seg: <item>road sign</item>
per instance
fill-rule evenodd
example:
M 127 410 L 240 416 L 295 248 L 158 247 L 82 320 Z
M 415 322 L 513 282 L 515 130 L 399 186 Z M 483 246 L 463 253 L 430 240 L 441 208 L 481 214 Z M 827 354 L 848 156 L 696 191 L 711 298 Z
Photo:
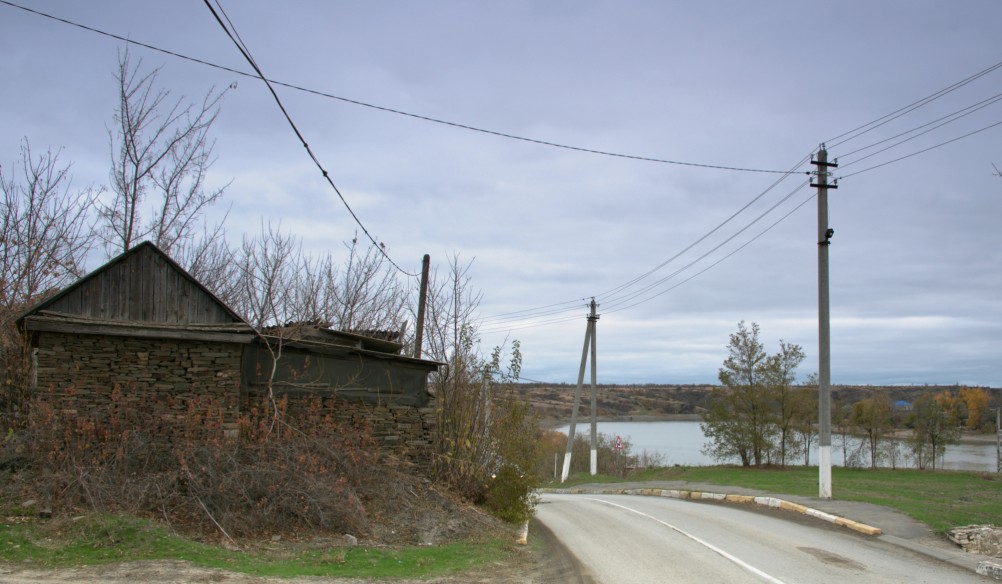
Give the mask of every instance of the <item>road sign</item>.
M 616 440 L 614 445 L 614 449 L 618 451 L 623 450 L 624 447 L 622 437 L 617 435 Z

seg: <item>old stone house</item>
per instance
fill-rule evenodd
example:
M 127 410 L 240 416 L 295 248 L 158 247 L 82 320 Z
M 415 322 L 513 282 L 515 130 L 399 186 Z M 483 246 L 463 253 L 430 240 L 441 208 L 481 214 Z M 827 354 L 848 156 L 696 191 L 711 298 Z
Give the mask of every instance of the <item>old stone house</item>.
M 276 395 L 287 395 L 291 401 L 306 395 L 319 396 L 335 411 L 366 420 L 383 446 L 418 460 L 428 457 L 434 412 L 427 388 L 427 375 L 438 367 L 438 363 L 401 356 L 402 345 L 393 340 L 303 325 L 257 331 L 154 245 L 146 241 L 117 257 L 31 309 L 17 321 L 33 351 L 33 390 L 62 414 L 100 418 L 106 415 L 115 389 L 133 399 L 170 400 L 181 416 L 192 396 L 207 397 L 223 407 L 225 431 L 234 432 L 241 410 L 255 405 L 270 384 Z M 274 377 L 270 377 L 272 358 L 278 354 Z

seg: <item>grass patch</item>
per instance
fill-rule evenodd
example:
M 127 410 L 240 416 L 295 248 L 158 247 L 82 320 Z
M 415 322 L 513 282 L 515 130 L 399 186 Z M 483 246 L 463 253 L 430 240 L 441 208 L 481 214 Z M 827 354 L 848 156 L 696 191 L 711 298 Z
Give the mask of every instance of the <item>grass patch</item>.
M 900 469 L 854 469 L 834 467 L 832 471 L 832 486 L 834 499 L 871 503 L 892 508 L 928 525 L 940 534 L 953 527 L 971 524 L 998 524 L 1002 513 L 1002 476 L 994 473 Z M 545 486 L 572 486 L 578 484 L 653 481 L 682 481 L 741 487 L 765 491 L 777 495 L 816 497 L 818 493 L 818 467 L 759 468 L 728 466 L 709 466 L 705 467 L 677 467 L 646 470 L 624 479 L 574 474 L 564 485 L 550 484 Z
M 0 562 L 14 564 L 29 561 L 36 567 L 58 567 L 101 564 L 125 561 L 183 559 L 197 565 L 260 576 L 277 576 L 281 577 L 314 576 L 352 578 L 398 578 L 431 577 L 464 572 L 509 558 L 513 550 L 511 544 L 497 540 L 430 546 L 391 548 L 374 548 L 360 547 L 311 549 L 290 544 L 250 552 L 232 551 L 173 536 L 160 526 L 140 519 L 101 515 L 88 515 L 75 519 L 59 519 L 45 522 L 20 518 L 9 518 L 0 525 Z

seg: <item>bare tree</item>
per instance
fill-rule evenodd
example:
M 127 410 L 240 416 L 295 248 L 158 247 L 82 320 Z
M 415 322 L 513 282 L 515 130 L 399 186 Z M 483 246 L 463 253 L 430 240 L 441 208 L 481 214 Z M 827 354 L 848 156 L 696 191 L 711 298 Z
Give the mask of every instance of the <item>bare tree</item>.
M 93 189 L 70 192 L 68 172 L 69 165 L 60 165 L 58 152 L 47 151 L 37 156 L 33 155 L 28 140 L 24 138 L 20 150 L 20 158 L 10 173 L 0 167 L 0 206 L 0 306 L 8 308 L 28 302 L 47 290 L 61 287 L 82 274 L 86 255 L 93 246 L 94 241 L 89 210 L 95 196 Z
M 239 271 L 239 298 L 234 307 L 248 320 L 251 325 L 259 329 L 283 324 L 295 317 L 294 307 L 295 291 L 302 261 L 301 244 L 297 237 L 281 232 L 281 226 L 262 223 L 261 232 L 258 236 L 244 238 L 242 244 L 235 254 L 234 263 Z
M 457 369 L 455 374 L 459 376 L 463 375 L 464 351 L 463 330 L 476 328 L 475 316 L 482 296 L 482 292 L 473 290 L 469 272 L 473 261 L 462 264 L 458 255 L 450 259 L 448 273 L 443 276 L 439 275 L 437 268 L 430 274 L 427 298 L 425 332 L 423 353 L 427 358 L 441 362 L 450 363 L 450 370 Z M 451 371 L 446 375 L 439 375 L 439 381 L 443 383 Z M 459 378 L 453 378 L 454 385 L 460 383 Z M 474 331 L 470 330 L 471 336 L 475 336 Z
M 477 310 L 482 294 L 473 288 L 470 270 L 473 262 L 461 263 L 459 256 L 453 256 L 444 275 L 435 270 L 429 275 L 423 355 L 427 358 L 449 364 L 432 377 L 436 406 L 434 474 L 470 499 L 486 498 L 489 507 L 496 505 L 507 510 L 494 512 L 503 518 L 525 520 L 531 514 L 534 503 L 531 494 L 535 479 L 529 471 L 534 465 L 538 442 L 536 422 L 516 386 L 521 370 L 522 357 L 518 341 L 513 341 L 507 359 L 500 347 L 495 347 L 488 357 L 480 353 L 477 331 Z M 515 497 L 502 497 L 500 492 L 505 491 Z
M 24 340 L 15 330 L 14 319 L 29 304 L 82 275 L 87 254 L 94 242 L 91 217 L 89 211 L 95 197 L 93 189 L 74 192 L 69 189 L 69 166 L 60 164 L 59 153 L 48 151 L 36 156 L 32 151 L 28 140 L 24 139 L 21 144 L 19 160 L 7 170 L 0 166 L 0 286 L 0 382 L 3 390 L 0 394 L 0 414 L 15 414 L 21 410 L 28 387 L 28 357 Z
M 283 234 L 280 227 L 262 223 L 260 235 L 251 238 L 245 237 L 233 260 L 238 270 L 235 308 L 256 330 L 263 346 L 270 354 L 270 370 L 266 374 L 266 399 L 271 408 L 274 422 L 278 422 L 278 410 L 273 385 L 274 376 L 281 356 L 285 339 L 284 326 L 293 316 L 296 281 L 300 272 L 302 258 L 300 242 L 291 235 Z
M 272 382 L 285 345 L 302 331 L 302 324 L 328 326 L 341 330 L 398 327 L 406 305 L 406 291 L 395 278 L 395 273 L 378 249 L 371 247 L 365 252 L 359 251 L 357 238 L 347 245 L 348 255 L 341 268 L 332 254 L 315 257 L 303 252 L 300 239 L 282 230 L 280 225 L 263 224 L 259 236 L 245 238 L 230 262 L 237 271 L 232 304 L 257 330 L 264 347 L 269 352 L 271 371 L 266 372 L 268 399 L 274 406 L 275 399 Z
M 238 265 L 233 261 L 234 253 L 223 235 L 220 223 L 211 228 L 206 226 L 202 235 L 181 246 L 175 246 L 172 255 L 174 260 L 186 268 L 189 273 L 211 291 L 222 301 L 229 306 L 234 306 L 239 302 L 241 273 Z
M 357 237 L 345 243 L 348 254 L 342 264 L 330 253 L 320 256 L 305 259 L 304 265 L 296 296 L 297 312 L 301 320 L 328 323 L 335 328 L 348 331 L 381 330 L 401 330 L 408 300 L 407 289 L 397 278 L 397 273 L 380 249 L 373 245 L 363 250 Z
M 205 257 L 198 251 L 206 246 L 195 239 L 200 235 L 212 243 L 222 237 L 220 226 L 201 230 L 205 211 L 220 199 L 226 187 L 210 189 L 205 182 L 213 161 L 212 152 L 214 143 L 209 139 L 209 132 L 219 113 L 219 104 L 226 91 L 209 91 L 199 104 L 185 102 L 184 97 L 172 99 L 170 91 L 155 88 L 160 68 L 141 74 L 142 60 L 133 66 L 127 51 L 120 54 L 115 78 L 119 88 L 119 102 L 114 115 L 114 129 L 109 131 L 112 167 L 111 175 L 113 199 L 99 207 L 102 224 L 101 233 L 109 252 L 127 250 L 140 241 L 148 239 L 183 264 L 183 260 L 196 261 Z

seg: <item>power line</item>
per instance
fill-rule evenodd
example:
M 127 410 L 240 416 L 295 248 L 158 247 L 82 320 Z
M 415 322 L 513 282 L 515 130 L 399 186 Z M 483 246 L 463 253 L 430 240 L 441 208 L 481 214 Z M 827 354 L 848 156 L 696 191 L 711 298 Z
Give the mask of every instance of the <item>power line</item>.
M 639 290 L 623 295 L 618 294 L 635 285 L 682 256 L 721 229 L 774 189 L 784 180 L 793 174 L 811 158 L 812 153 L 805 156 L 780 178 L 716 226 L 674 255 L 643 274 L 610 290 L 593 296 L 601 299 L 606 307 L 615 307 L 618 303 L 627 302 L 665 282 L 703 259 L 708 255 L 736 237 L 749 228 L 789 198 L 807 183 L 803 183 L 764 213 L 723 242 L 681 269 Z M 510 329 L 503 327 L 504 323 L 511 322 L 516 324 L 508 328 L 513 330 L 543 326 L 552 322 L 563 322 L 576 319 L 580 316 L 567 317 L 543 321 L 532 321 L 531 319 L 542 316 L 552 316 L 569 312 L 571 308 L 558 308 L 572 304 L 575 310 L 585 300 L 574 300 L 534 309 L 530 309 L 489 317 L 487 328 L 484 333 L 496 332 Z M 527 320 L 531 321 L 527 324 L 517 324 Z
M 894 145 L 856 160 L 848 164 L 854 164 L 864 159 L 922 135 L 948 124 L 952 123 L 1002 100 L 1002 92 L 991 97 L 926 123 L 900 133 L 849 152 L 840 154 L 840 158 L 845 158 L 914 132 L 937 123 L 942 122 L 925 131 L 915 135 Z
M 660 291 L 656 294 L 639 302 L 611 310 L 604 311 L 608 314 L 629 309 L 653 299 L 677 288 L 715 267 L 740 251 L 758 239 L 801 208 L 806 204 L 814 199 L 814 192 L 809 197 L 788 212 L 755 236 L 703 269 L 687 278 L 664 290 Z M 803 187 L 805 185 L 801 185 L 798 189 Z
M 913 140 L 963 118 L 1002 100 L 1002 93 L 927 123 L 898 134 L 865 147 L 841 156 L 851 156 L 851 155 L 906 135 L 912 135 L 886 147 L 856 159 L 851 162 L 842 164 L 842 168 L 854 165 Z M 884 164 L 911 157 L 916 154 L 935 148 L 935 146 L 909 155 Z M 921 132 L 916 133 L 919 129 L 924 128 L 933 124 L 937 124 Z M 877 168 L 884 165 L 882 164 L 870 168 Z
M 739 231 L 723 242 L 686 265 L 658 282 L 629 297 L 618 300 L 619 304 L 608 304 L 603 313 L 610 314 L 630 309 L 655 299 L 683 285 L 719 265 L 751 244 L 766 234 L 808 203 L 814 199 L 814 193 L 754 236 L 712 263 L 697 272 L 667 288 L 662 289 L 638 301 L 627 304 L 622 303 L 637 297 L 687 270 L 703 260 L 745 231 L 792 197 L 810 182 L 806 181 L 795 188 L 778 202 Z M 536 322 L 530 322 L 520 325 L 482 330 L 481 334 L 492 334 L 492 333 L 541 327 L 553 324 L 580 320 L 580 314 L 562 318 Z
M 610 290 L 593 296 L 604 298 L 605 303 L 615 299 L 615 294 L 630 287 L 646 278 L 681 256 L 708 238 L 729 223 L 776 187 L 794 173 L 809 160 L 810 154 L 803 158 L 781 177 L 763 191 L 716 226 L 699 238 L 674 255 L 643 274 L 625 283 Z
M 861 136 L 900 117 L 924 106 L 1002 67 L 1002 61 L 984 69 L 966 78 L 881 117 L 825 141 L 831 147 L 836 147 Z M 850 136 L 843 140 L 835 142 L 846 136 Z
M 242 71 L 186 55 L 111 33 L 10 2 L 9 0 L 0 0 L 0 4 L 6 5 L 88 31 L 174 57 L 246 77 L 263 80 L 270 85 L 275 85 L 359 106 L 433 123 L 508 139 L 589 154 L 654 163 L 739 172 L 785 174 L 782 170 L 761 169 L 673 160 L 647 156 L 621 153 L 598 149 L 572 145 L 512 134 L 414 113 L 344 97 L 289 83 L 265 78 L 263 75 Z
M 481 334 L 490 334 L 502 332 L 547 326 L 559 323 L 577 321 L 580 319 L 580 315 L 575 315 L 559 318 L 550 319 L 542 321 L 531 321 L 524 324 L 492 328 L 488 327 L 477 331 Z
M 797 186 L 789 193 L 763 212 L 749 223 L 717 245 L 674 272 L 649 285 L 626 296 L 612 301 L 607 299 L 603 300 L 606 313 L 615 312 L 615 308 L 655 288 L 700 262 L 749 229 L 788 200 L 804 187 L 808 185 L 810 181 L 805 181 Z M 631 304 L 627 307 L 633 307 L 643 303 L 663 294 L 664 290 L 642 301 Z M 780 221 L 790 215 L 786 214 Z M 749 243 L 759 236 L 755 236 Z
M 857 138 L 940 98 L 1002 67 L 1002 61 L 949 86 L 866 124 L 832 138 L 831 142 L 853 134 L 837 144 L 843 144 Z M 896 135 L 857 149 L 842 156 L 848 156 L 915 132 L 934 124 L 931 128 L 843 166 L 852 165 L 958 120 L 997 102 L 1002 98 L 1002 93 L 996 95 Z M 932 146 L 840 177 L 845 178 L 880 168 L 969 137 L 1002 124 L 997 122 Z M 676 288 L 726 259 L 762 235 L 765 231 L 720 260 L 689 278 L 640 302 L 616 308 L 617 304 L 610 304 L 610 298 L 603 298 L 607 314 L 631 308 Z M 641 281 L 680 256 L 721 228 L 721 223 L 705 235 L 653 269 L 608 292 L 614 294 Z M 709 254 L 705 254 L 676 272 L 640 290 L 621 298 L 613 298 L 612 302 L 621 302 L 638 296 L 654 288 L 705 258 Z M 776 185 L 779 180 L 751 202 L 725 221 L 729 221 Z M 790 215 L 792 211 L 772 225 L 768 230 Z M 764 214 L 752 222 L 760 220 Z M 805 202 L 793 210 L 799 209 Z
M 338 196 L 347 210 L 366 236 L 387 260 L 392 265 L 399 271 L 407 276 L 418 277 L 418 273 L 410 273 L 399 266 L 387 253 L 384 245 L 377 242 L 348 203 L 326 170 L 317 158 L 289 114 L 269 81 L 265 76 L 251 55 L 249 50 L 240 38 L 234 26 L 217 0 L 217 5 L 229 24 L 229 28 L 213 7 L 210 0 L 203 1 L 221 27 L 253 69 L 257 72 L 259 78 L 264 82 L 291 128 L 325 179 Z
M 652 300 L 688 282 L 716 266 L 746 247 L 769 231 L 813 199 L 813 194 L 764 230 L 729 253 L 698 272 L 668 288 L 659 291 L 634 303 L 622 305 L 678 275 L 704 259 L 770 213 L 807 184 L 804 183 L 725 241 L 678 270 L 638 291 L 621 298 L 602 298 L 605 308 L 604 313 L 609 314 L 629 309 Z M 994 103 L 1002 99 L 1002 93 L 898 135 L 856 150 L 857 152 L 943 120 L 947 120 L 917 135 L 923 135 Z M 839 177 L 840 180 L 892 164 L 969 137 L 1001 125 L 1001 120 L 978 129 L 895 159 Z M 716 231 L 748 207 L 750 203 L 682 251 L 653 269 L 623 285 L 612 290 L 616 292 L 640 281 L 677 258 Z M 552 322 L 562 322 L 579 319 L 580 315 L 576 316 L 497 330 L 513 330 L 543 326 Z M 755 202 L 777 185 L 779 180 L 751 201 Z M 883 152 L 908 140 L 904 140 L 878 152 Z M 843 167 L 856 163 L 870 156 L 843 165 Z
M 643 156 L 625 154 L 574 146 L 519 136 L 421 115 L 351 99 L 267 78 L 256 64 L 224 10 L 220 5 L 221 18 L 206 0 L 206 4 L 220 25 L 256 73 L 249 73 L 151 45 L 16 4 L 7 0 L 0 0 L 0 3 L 91 32 L 178 58 L 231 73 L 264 81 L 293 131 L 349 212 L 369 239 L 375 244 L 375 240 L 354 212 L 312 151 L 274 90 L 273 85 L 280 86 L 369 108 L 468 130 L 542 145 L 600 155 L 651 162 L 734 171 L 783 174 L 776 185 L 794 171 L 767 170 L 669 160 Z M 497 318 L 496 324 L 513 320 L 517 321 L 562 313 L 568 310 L 543 310 L 551 307 L 530 309 L 503 316 L 510 316 L 521 313 L 523 318 Z M 720 225 L 695 242 L 693 246 L 702 241 L 768 192 L 771 188 L 764 192 Z M 675 258 L 671 258 L 641 277 L 609 292 L 615 292 L 652 274 Z M 376 245 L 395 268 L 407 275 L 416 276 L 400 268 L 386 253 L 383 245 Z M 542 323 L 563 322 L 568 318 L 547 320 Z M 577 304 L 577 300 L 553 306 Z M 223 22 L 223 18 L 230 23 L 230 28 Z
M 623 154 L 562 144 L 504 133 L 420 115 L 338 96 L 282 82 L 267 79 L 253 61 L 242 42 L 230 35 L 232 39 L 258 74 L 251 74 L 163 49 L 99 30 L 22 6 L 6 0 L 0 0 L 0 3 L 92 32 L 179 58 L 247 77 L 258 78 L 265 82 L 295 132 L 321 171 L 370 240 L 376 243 L 351 209 L 327 173 L 319 163 L 286 111 L 274 90 L 272 84 L 360 106 L 463 129 L 536 144 L 593 154 L 660 163 L 698 167 L 721 170 L 784 174 L 782 178 L 736 213 L 685 249 L 644 274 L 605 293 L 612 294 L 614 302 L 626 302 L 654 289 L 661 284 L 699 262 L 757 222 L 790 197 L 792 193 L 715 248 L 676 272 L 635 292 L 619 297 L 614 296 L 647 278 L 710 236 L 773 188 L 777 184 L 786 178 L 792 171 L 766 170 L 694 163 Z M 895 111 L 829 140 L 833 146 L 844 144 L 918 109 L 1002 67 L 1000 62 L 960 81 Z M 980 103 L 986 104 L 960 116 L 957 112 L 898 135 L 855 150 L 844 156 L 851 155 L 887 142 L 948 118 L 955 117 L 926 131 L 843 166 L 854 164 L 939 128 L 992 103 L 993 97 Z M 529 309 L 495 317 L 497 323 L 559 314 L 568 311 L 557 307 L 580 302 L 576 300 L 535 309 Z M 1002 124 L 998 122 L 993 124 L 907 155 L 843 176 L 845 178 L 886 166 L 968 137 Z M 767 229 L 724 257 L 703 270 L 670 288 L 658 292 L 653 296 L 627 306 L 621 306 L 607 312 L 624 310 L 650 300 L 689 281 L 745 247 L 790 215 L 792 210 Z M 382 245 L 379 249 L 397 269 L 406 274 L 416 276 L 404 271 L 387 256 Z M 543 322 L 560 322 L 573 319 L 566 318 L 549 320 Z M 226 26 L 213 11 L 221 26 L 230 34 Z M 524 314 L 523 318 L 516 318 L 517 314 Z M 206 1 L 211 11 L 213 7 Z M 231 24 L 235 35 L 236 30 Z
M 847 178 L 895 163 L 946 145 L 950 144 L 977 134 L 998 126 L 1002 125 L 1002 121 L 1000 121 L 951 139 L 892 160 L 891 160 L 839 177 L 841 179 Z
M 481 323 L 491 326 L 505 322 L 518 321 L 566 312 L 570 309 L 568 305 L 578 306 L 580 302 L 586 303 L 588 300 L 583 298 L 578 300 L 563 302 L 541 307 L 528 309 L 493 315 L 484 319 Z

